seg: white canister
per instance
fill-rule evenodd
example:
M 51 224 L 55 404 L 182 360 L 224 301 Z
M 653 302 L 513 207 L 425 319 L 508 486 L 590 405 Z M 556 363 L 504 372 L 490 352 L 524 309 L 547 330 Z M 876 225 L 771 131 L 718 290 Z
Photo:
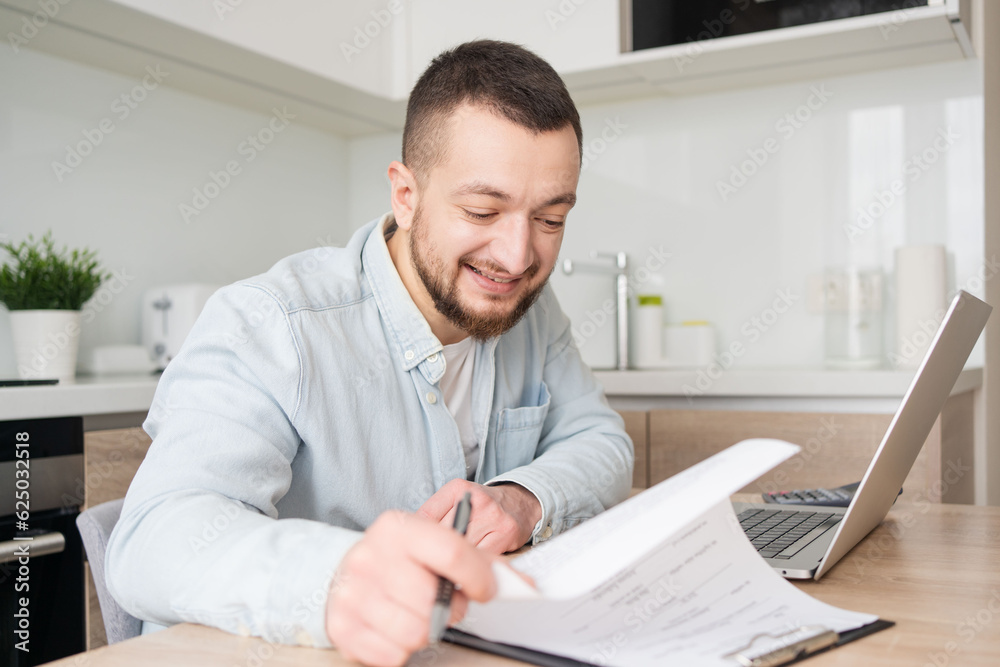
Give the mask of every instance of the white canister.
M 705 367 L 712 363 L 715 353 L 715 329 L 708 321 L 697 321 L 686 321 L 679 325 L 668 325 L 664 331 L 664 342 L 667 362 L 670 367 L 685 368 Z
M 637 295 L 638 306 L 636 309 L 634 323 L 634 338 L 633 367 L 639 369 L 661 368 L 665 365 L 662 347 L 663 313 L 662 297 L 658 295 L 646 295 Z

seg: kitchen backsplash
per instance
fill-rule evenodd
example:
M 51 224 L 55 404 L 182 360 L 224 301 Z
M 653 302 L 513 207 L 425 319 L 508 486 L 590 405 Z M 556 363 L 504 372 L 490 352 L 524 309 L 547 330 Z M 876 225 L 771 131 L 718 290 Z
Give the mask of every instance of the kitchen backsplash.
M 895 246 L 912 243 L 943 243 L 949 249 L 950 289 L 961 287 L 981 296 L 976 273 L 991 277 L 996 267 L 983 264 L 982 91 L 979 61 L 962 61 L 691 97 L 641 99 L 581 108 L 585 137 L 584 171 L 560 256 L 585 260 L 591 250 L 628 252 L 633 292 L 662 294 L 667 321 L 708 320 L 716 326 L 720 351 L 738 342 L 743 352 L 727 362 L 732 366 L 820 366 L 823 360 L 823 316 L 808 309 L 808 281 L 826 267 L 850 262 L 882 268 L 890 285 Z M 150 285 L 188 281 L 226 283 L 263 271 L 284 255 L 322 243 L 342 244 L 353 230 L 388 209 L 387 163 L 400 155 L 399 132 L 348 140 L 296 125 L 293 108 L 259 116 L 156 85 L 125 115 L 116 101 L 143 83 L 145 72 L 131 79 L 29 51 L 0 53 L 0 76 L 7 92 L 0 101 L 0 233 L 14 239 L 52 227 L 59 243 L 95 247 L 108 268 L 123 271 L 130 279 L 84 330 L 81 348 L 106 343 L 138 343 L 140 292 Z M 551 281 L 573 323 L 586 360 L 598 368 L 614 364 L 613 277 L 589 274 L 564 275 L 557 269 Z M 74 167 L 66 148 L 95 137 L 104 118 L 114 125 Z M 0 308 L 0 375 L 12 373 L 6 317 Z M 282 128 L 260 150 L 246 140 L 277 124 Z M 884 310 L 890 324 L 893 306 L 891 289 Z
M 561 258 L 586 259 L 592 250 L 628 252 L 632 292 L 662 294 L 668 323 L 705 319 L 715 325 L 719 352 L 736 346 L 740 353 L 719 358 L 721 366 L 822 366 L 824 357 L 823 315 L 809 309 L 808 284 L 827 267 L 851 263 L 880 268 L 886 273 L 885 351 L 892 350 L 894 301 L 892 282 L 894 247 L 904 244 L 945 243 L 949 254 L 949 291 L 960 287 L 982 297 L 980 271 L 991 277 L 998 267 L 983 261 L 983 132 L 981 71 L 978 61 L 963 61 L 692 97 L 645 99 L 581 108 L 586 147 L 577 205 L 569 217 Z M 586 360 L 597 368 L 614 366 L 614 276 L 579 273 L 566 277 L 558 267 L 551 282 L 571 319 Z M 351 206 L 365 220 L 385 208 L 387 186 L 377 166 L 399 156 L 399 136 L 366 139 L 367 170 L 354 178 L 369 178 L 366 199 Z M 977 348 L 969 363 L 982 364 L 982 351 Z
M 51 228 L 58 245 L 95 248 L 102 263 L 120 277 L 96 296 L 81 335 L 81 354 L 99 344 L 140 343 L 140 299 L 146 287 L 191 282 L 225 284 L 266 270 L 280 257 L 312 246 L 345 243 L 351 231 L 346 221 L 349 165 L 347 140 L 296 124 L 293 107 L 258 115 L 169 88 L 169 68 L 150 63 L 155 77 L 145 70 L 129 78 L 21 48 L 17 54 L 0 48 L 0 76 L 4 91 L 0 99 L 0 233 L 15 241 Z M 6 310 L 0 306 L 0 378 L 16 374 Z

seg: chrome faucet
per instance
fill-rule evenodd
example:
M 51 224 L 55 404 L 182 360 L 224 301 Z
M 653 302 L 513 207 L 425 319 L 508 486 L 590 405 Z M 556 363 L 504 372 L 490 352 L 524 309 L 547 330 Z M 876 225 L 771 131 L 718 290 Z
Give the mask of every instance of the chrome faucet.
M 575 262 L 569 259 L 564 260 L 562 268 L 565 275 L 570 275 L 575 271 L 599 273 L 611 273 L 616 275 L 617 304 L 616 308 L 617 330 L 617 350 L 616 369 L 625 371 L 628 367 L 628 294 L 627 257 L 626 252 L 610 253 L 591 251 L 590 256 L 592 260 L 601 258 L 613 260 L 615 266 L 608 266 L 604 263 L 591 261 Z

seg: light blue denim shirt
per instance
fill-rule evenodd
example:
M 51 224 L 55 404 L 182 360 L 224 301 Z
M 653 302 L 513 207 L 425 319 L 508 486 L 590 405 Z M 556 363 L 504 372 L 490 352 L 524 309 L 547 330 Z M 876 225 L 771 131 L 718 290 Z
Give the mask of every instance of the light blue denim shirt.
M 380 513 L 390 509 L 414 511 L 450 479 L 466 478 L 465 459 L 456 423 L 442 400 L 438 383 L 446 369 L 441 345 L 406 290 L 392 262 L 383 234 L 391 214 L 360 228 L 345 248 L 318 248 L 290 255 L 265 273 L 222 288 L 211 297 L 183 345 L 162 375 L 144 429 L 154 440 L 131 485 L 107 549 L 106 574 L 110 592 L 129 613 L 154 625 L 191 621 L 280 642 L 330 647 L 325 630 L 325 603 L 333 573 L 345 553 Z M 480 483 L 515 482 L 529 489 L 541 502 L 542 517 L 532 533 L 534 543 L 555 535 L 623 500 L 629 492 L 634 458 L 632 444 L 572 340 L 569 323 L 549 286 L 522 320 L 505 335 L 477 344 L 471 410 L 481 453 L 475 480 Z

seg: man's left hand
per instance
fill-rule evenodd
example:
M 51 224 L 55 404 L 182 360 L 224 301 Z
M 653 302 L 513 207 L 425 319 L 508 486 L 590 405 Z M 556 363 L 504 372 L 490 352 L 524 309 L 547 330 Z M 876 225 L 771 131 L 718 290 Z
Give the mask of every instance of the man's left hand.
M 485 486 L 460 479 L 454 479 L 446 484 L 422 505 L 417 513 L 450 527 L 454 522 L 455 507 L 466 492 L 471 493 L 472 508 L 466 538 L 478 547 L 491 553 L 499 554 L 515 550 L 527 543 L 542 514 L 540 503 L 532 493 L 523 487 L 513 483 Z

